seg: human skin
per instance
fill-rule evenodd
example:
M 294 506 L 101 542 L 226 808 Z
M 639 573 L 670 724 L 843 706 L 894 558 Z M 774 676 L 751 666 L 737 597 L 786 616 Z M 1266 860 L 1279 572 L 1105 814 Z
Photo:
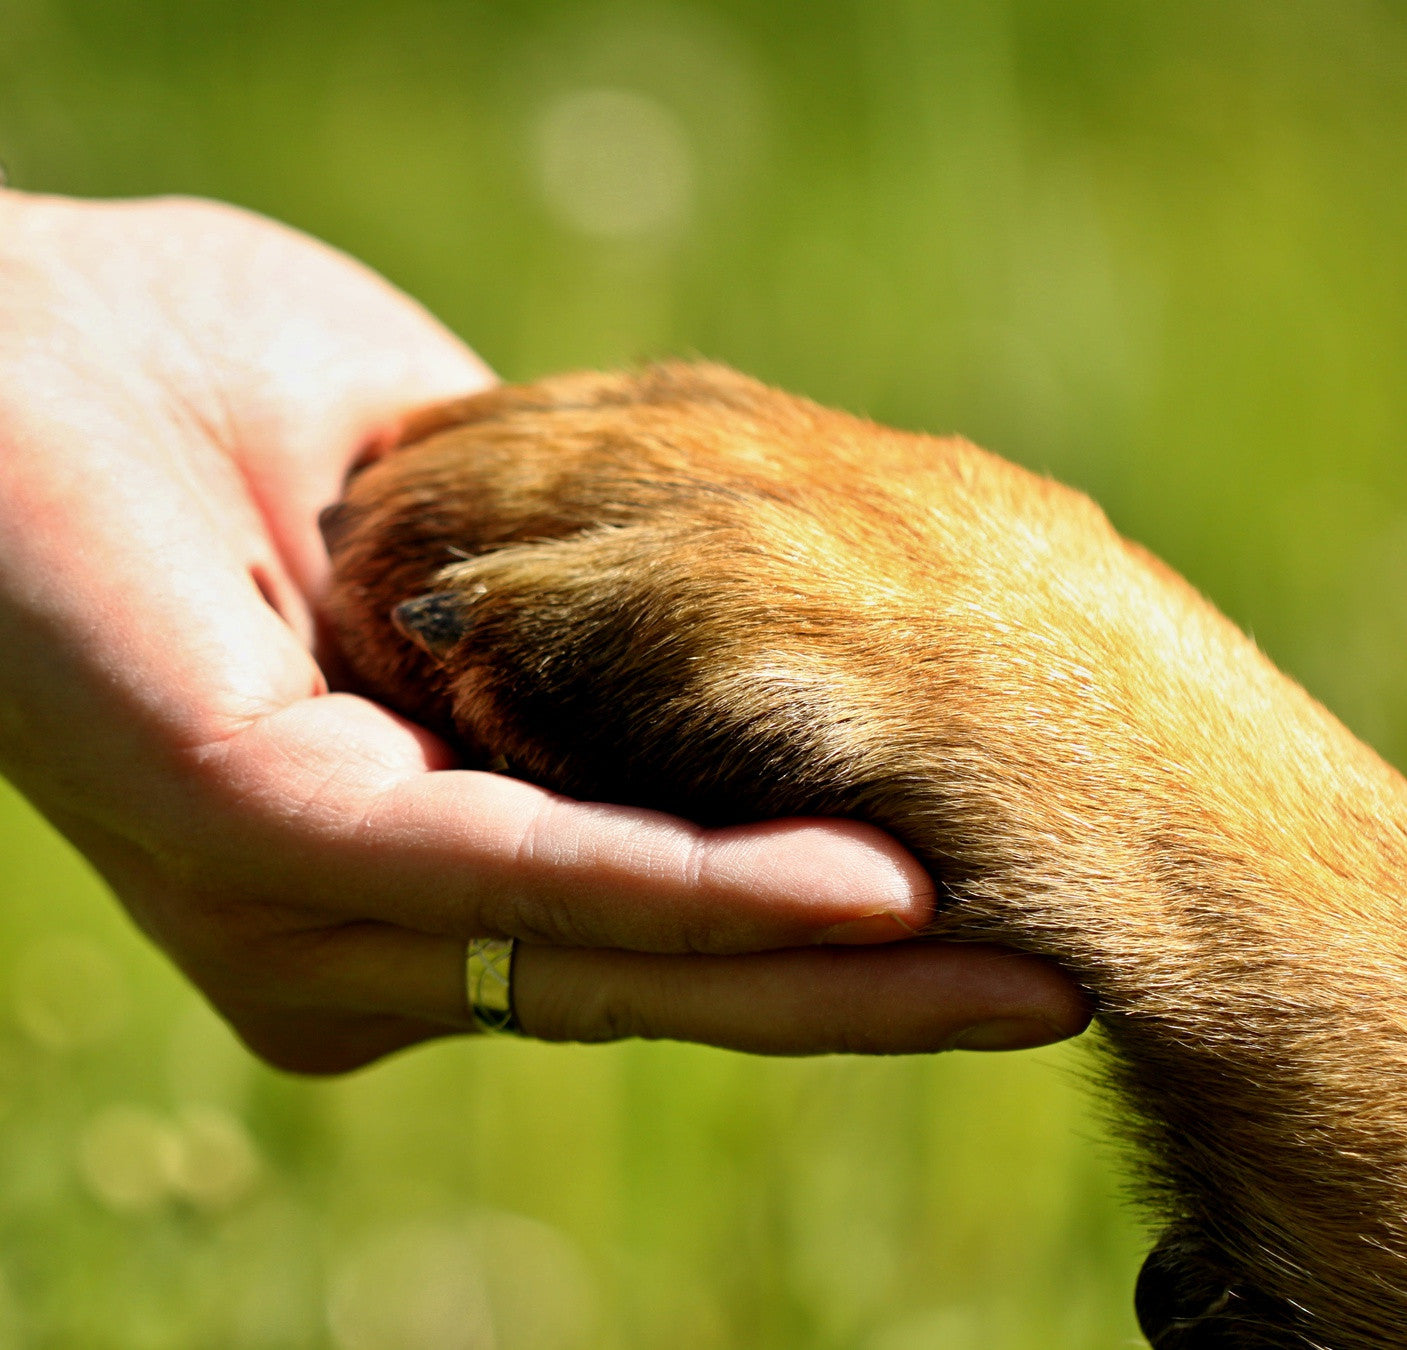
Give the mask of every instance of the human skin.
M 418 306 L 354 261 L 300 234 L 230 207 L 189 200 L 92 203 L 0 193 L 0 768 L 97 869 L 132 915 L 262 1058 L 289 1071 L 345 1071 L 427 1038 L 471 1030 L 462 983 L 464 941 L 475 936 L 517 937 L 516 1010 L 528 1034 L 585 1041 L 638 1034 L 789 1053 L 1022 1047 L 1075 1034 L 1088 1018 L 1081 995 L 1047 964 L 992 949 L 901 941 L 931 917 L 932 884 L 917 863 L 883 832 L 846 821 L 789 820 L 713 831 L 652 812 L 573 801 L 505 777 L 463 770 L 437 736 L 347 691 L 318 613 L 329 569 L 315 520 L 355 463 L 394 442 L 402 418 L 424 404 L 493 384 L 489 369 Z

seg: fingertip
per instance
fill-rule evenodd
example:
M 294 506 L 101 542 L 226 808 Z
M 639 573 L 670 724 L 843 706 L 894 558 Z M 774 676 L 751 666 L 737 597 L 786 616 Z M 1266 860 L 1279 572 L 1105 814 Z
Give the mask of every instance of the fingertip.
M 850 945 L 890 942 L 912 937 L 923 929 L 933 915 L 936 888 L 925 868 L 894 838 L 875 827 L 852 820 L 788 819 L 718 831 L 713 838 L 720 866 L 753 873 L 759 884 L 811 921 L 816 942 Z
M 1045 966 L 1052 978 L 1043 1019 L 1053 1030 L 1053 1040 L 1068 1039 L 1082 1034 L 1092 1022 L 1096 1009 L 1089 995 L 1061 972 L 1050 966 Z
M 996 1019 L 969 1027 L 954 1037 L 949 1048 L 978 1052 L 998 1052 L 1036 1048 L 1055 1043 L 1066 1038 L 1066 1033 L 1041 1018 L 1020 1017 Z
M 869 945 L 891 942 L 918 936 L 918 931 L 900 916 L 891 912 L 881 912 L 842 922 L 817 932 L 814 941 L 823 945 Z
M 982 987 L 989 1010 L 981 1023 L 988 1026 L 1000 1021 L 1030 1023 L 1024 1037 L 1012 1035 L 1010 1046 L 997 1044 L 997 1035 L 983 1036 L 991 1044 L 962 1043 L 960 1048 L 1017 1048 L 1060 1041 L 1081 1034 L 1090 1024 L 1096 1010 L 1090 996 L 1065 972 L 1045 958 L 998 947 L 960 945 L 949 949 L 957 959 L 965 959 L 973 982 Z

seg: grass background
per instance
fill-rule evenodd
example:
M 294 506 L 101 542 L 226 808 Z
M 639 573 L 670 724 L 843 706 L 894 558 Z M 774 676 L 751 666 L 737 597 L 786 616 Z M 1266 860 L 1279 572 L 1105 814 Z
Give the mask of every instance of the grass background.
M 266 211 L 357 253 L 427 302 L 508 377 L 694 350 L 887 421 L 968 436 L 1094 492 L 1119 526 L 1179 566 L 1354 728 L 1400 764 L 1407 753 L 1407 290 L 1407 9 L 1395 0 L 700 0 L 689 4 L 338 0 L 311 7 L 255 0 L 0 0 L 0 155 L 18 186 L 83 194 L 205 193 Z M 119 915 L 77 860 L 12 796 L 0 809 L 0 1346 L 132 1350 L 714 1350 L 1054 1350 L 1138 1344 L 1128 1294 L 1144 1244 L 1080 1081 L 1080 1047 L 1009 1057 L 771 1063 L 678 1046 L 442 1045 L 326 1085 L 287 1080 L 255 1066 Z

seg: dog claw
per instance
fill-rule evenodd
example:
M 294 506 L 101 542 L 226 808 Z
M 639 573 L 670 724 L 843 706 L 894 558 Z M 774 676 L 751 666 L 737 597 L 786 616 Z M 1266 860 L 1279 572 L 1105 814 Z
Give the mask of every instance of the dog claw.
M 323 508 L 318 515 L 319 528 L 327 550 L 330 556 L 341 540 L 345 537 L 353 523 L 352 511 L 345 502 L 337 502 Z
M 447 592 L 432 592 L 401 603 L 392 610 L 392 622 L 399 632 L 436 660 L 444 661 L 461 641 L 468 629 L 468 618 L 463 600 L 457 595 Z

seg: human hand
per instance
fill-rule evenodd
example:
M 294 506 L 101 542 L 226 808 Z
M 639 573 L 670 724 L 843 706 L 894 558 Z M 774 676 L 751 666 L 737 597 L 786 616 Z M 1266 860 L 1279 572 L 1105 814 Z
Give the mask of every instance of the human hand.
M 0 767 L 101 872 L 136 919 L 265 1060 L 301 1072 L 339 1072 L 429 1037 L 470 1029 L 463 986 L 464 940 L 479 935 L 519 937 L 515 1005 L 527 1032 L 557 1039 L 665 1036 L 788 1053 L 1036 1043 L 1079 1031 L 1088 1013 L 1074 988 L 1045 964 L 987 949 L 884 943 L 922 927 L 933 891 L 924 871 L 886 835 L 858 824 L 796 820 L 710 831 L 652 812 L 573 802 L 505 777 L 460 770 L 444 742 L 373 703 L 346 692 L 318 613 L 329 567 L 315 522 L 357 460 L 393 440 L 408 409 L 492 383 L 488 369 L 417 306 L 351 260 L 273 223 L 218 205 L 194 202 L 80 203 L 0 192 L 0 688 Z

